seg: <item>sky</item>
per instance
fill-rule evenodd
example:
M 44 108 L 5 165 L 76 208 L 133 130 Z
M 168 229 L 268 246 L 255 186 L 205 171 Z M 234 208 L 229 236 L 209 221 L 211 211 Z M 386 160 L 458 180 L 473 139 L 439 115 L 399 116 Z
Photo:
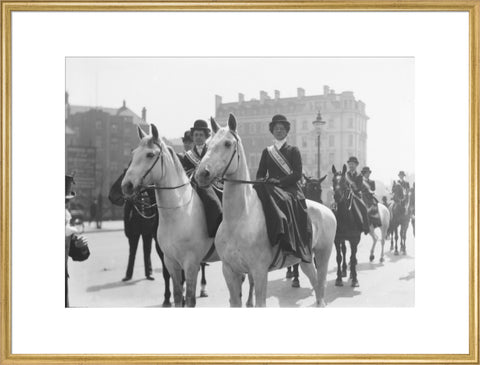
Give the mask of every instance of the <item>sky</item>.
M 296 97 L 298 87 L 305 89 L 306 95 L 323 94 L 323 86 L 327 85 L 337 93 L 353 91 L 356 99 L 364 101 L 369 119 L 367 123 L 367 162 L 373 172 L 371 177 L 388 183 L 397 176 L 399 170 L 404 170 L 409 174 L 414 173 L 414 58 L 199 58 L 188 57 L 184 58 L 66 58 L 66 90 L 69 94 L 69 104 L 120 108 L 124 99 L 128 107 L 140 116 L 143 107 L 147 108 L 147 122 L 156 124 L 161 135 L 167 138 L 180 138 L 196 119 L 206 119 L 215 115 L 215 95 L 221 95 L 224 103 L 238 101 L 238 93 L 244 93 L 245 100 L 258 99 L 260 90 L 264 90 L 273 98 L 274 90 L 279 90 L 282 97 Z

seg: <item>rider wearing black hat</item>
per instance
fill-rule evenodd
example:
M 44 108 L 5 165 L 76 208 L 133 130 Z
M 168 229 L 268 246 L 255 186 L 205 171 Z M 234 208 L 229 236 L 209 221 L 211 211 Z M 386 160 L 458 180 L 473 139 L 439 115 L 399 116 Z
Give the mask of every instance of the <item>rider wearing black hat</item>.
M 404 171 L 402 170 L 403 171 L 399 171 L 398 176 L 399 178 L 395 183 L 401 186 L 403 195 L 400 198 L 400 202 L 404 205 L 405 205 L 408 197 L 408 192 L 410 191 L 410 187 L 409 182 L 405 180 L 406 175 Z M 392 190 L 393 192 L 393 187 Z
M 362 167 L 361 173 L 363 177 L 362 188 L 361 187 L 363 200 L 367 207 L 369 219 L 371 224 L 375 227 L 381 227 L 381 222 L 378 210 L 378 200 L 374 194 L 376 186 L 375 185 L 375 181 L 370 179 L 371 170 L 368 166 Z
M 267 229 L 271 245 L 279 244 L 285 255 L 290 254 L 300 258 L 305 262 L 311 262 L 312 256 L 311 240 L 312 236 L 311 223 L 307 213 L 305 197 L 300 186 L 302 175 L 302 161 L 300 152 L 297 147 L 289 145 L 286 140 L 290 127 L 290 123 L 284 115 L 274 115 L 268 126 L 275 139 L 273 145 L 263 149 L 260 162 L 256 176 L 257 180 L 267 180 L 267 184 L 258 184 L 254 186 L 258 193 L 264 209 L 267 220 Z
M 369 221 L 367 208 L 365 204 L 362 199 L 362 195 L 363 177 L 356 170 L 359 164 L 357 157 L 352 156 L 347 160 L 348 170 L 346 174 L 346 179 L 349 185 L 352 192 L 352 206 L 354 209 L 354 214 L 356 218 L 357 224 L 360 230 L 366 234 L 370 233 L 369 232 L 369 227 L 370 223 Z
M 207 150 L 206 140 L 210 137 L 210 130 L 206 121 L 202 120 L 196 120 L 193 126 L 190 130 L 190 136 L 192 137 L 194 145 L 192 149 L 186 152 L 180 160 L 188 176 L 193 177 L 195 171 L 204 155 L 206 154 Z M 214 237 L 222 219 L 222 215 L 221 198 L 222 194 L 221 190 L 221 186 L 217 185 L 204 188 L 199 187 L 192 178 L 192 183 L 204 205 L 207 223 L 207 229 L 210 237 Z

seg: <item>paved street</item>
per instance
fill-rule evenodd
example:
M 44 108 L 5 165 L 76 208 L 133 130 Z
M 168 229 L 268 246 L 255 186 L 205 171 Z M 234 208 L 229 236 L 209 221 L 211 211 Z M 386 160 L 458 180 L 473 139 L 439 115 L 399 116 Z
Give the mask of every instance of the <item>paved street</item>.
M 124 222 L 105 222 L 102 231 L 86 227 L 86 237 L 88 238 L 91 255 L 86 262 L 69 262 L 70 280 L 70 302 L 72 307 L 160 307 L 163 301 L 164 285 L 160 259 L 152 246 L 152 259 L 155 281 L 145 280 L 143 269 L 143 249 L 140 243 L 138 248 L 133 279 L 125 283 L 120 280 L 124 277 L 128 256 L 128 243 L 122 229 Z M 358 279 L 361 287 L 353 288 L 344 280 L 344 287 L 335 287 L 336 269 L 335 248 L 332 252 L 327 280 L 326 299 L 328 307 L 414 307 L 415 259 L 414 240 L 411 227 L 409 227 L 407 238 L 407 256 L 394 256 L 389 250 L 389 241 L 385 246 L 385 263 L 379 263 L 380 243 L 377 245 L 374 263 L 369 263 L 369 254 L 372 238 L 363 235 L 358 249 Z M 279 270 L 269 274 L 267 307 L 308 307 L 314 305 L 315 301 L 313 292 L 304 273 L 300 274 L 300 288 L 292 288 L 290 279 L 285 278 L 285 270 Z M 207 282 L 208 298 L 197 298 L 197 307 L 228 307 L 228 291 L 222 274 L 221 263 L 214 263 L 207 267 Z M 245 299 L 248 289 L 248 284 L 244 283 Z

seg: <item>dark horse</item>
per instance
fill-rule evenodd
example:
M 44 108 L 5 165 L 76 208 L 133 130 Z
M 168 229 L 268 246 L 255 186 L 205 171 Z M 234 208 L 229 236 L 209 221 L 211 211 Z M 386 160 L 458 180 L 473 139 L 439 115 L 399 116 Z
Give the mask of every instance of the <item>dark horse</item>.
M 332 165 L 334 198 L 335 202 L 333 207 L 333 211 L 337 220 L 337 228 L 334 242 L 336 250 L 337 272 L 337 277 L 335 283 L 336 286 L 343 286 L 342 277 L 347 277 L 346 248 L 345 241 L 349 241 L 351 250 L 350 263 L 350 269 L 351 287 L 359 287 L 356 268 L 357 261 L 356 254 L 362 231 L 361 225 L 355 215 L 354 209 L 355 199 L 352 192 L 349 187 L 346 178 L 346 165 L 343 165 L 342 171 L 338 171 Z
M 323 204 L 321 196 L 322 194 L 321 183 L 326 179 L 327 175 L 326 175 L 319 179 L 315 179 L 307 176 L 304 173 L 303 175 L 305 182 L 301 187 L 304 194 L 305 198 Z M 299 279 L 299 273 L 298 269 L 300 264 L 296 264 L 287 268 L 286 278 L 288 279 L 293 278 L 292 283 L 292 287 L 296 288 L 300 287 Z
M 398 240 L 399 236 L 398 231 L 398 227 L 400 227 L 400 249 L 403 254 L 406 255 L 406 235 L 408 227 L 410 221 L 409 192 L 405 195 L 402 186 L 394 182 L 392 189 L 393 198 L 393 202 L 391 202 L 389 208 L 391 215 L 391 220 L 389 230 L 390 235 L 391 233 L 391 242 L 390 251 L 395 248 L 394 255 L 399 255 L 398 246 Z M 395 244 L 393 243 L 395 238 Z

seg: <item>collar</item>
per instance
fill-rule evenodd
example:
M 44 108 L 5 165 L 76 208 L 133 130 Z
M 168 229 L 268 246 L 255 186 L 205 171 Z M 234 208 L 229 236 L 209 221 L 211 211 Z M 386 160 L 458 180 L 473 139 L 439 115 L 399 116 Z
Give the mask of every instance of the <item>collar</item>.
M 196 146 L 198 145 L 194 146 L 194 147 L 196 151 L 200 154 L 202 153 L 206 145 L 207 144 L 202 144 L 204 145 Z
M 279 141 L 280 140 L 276 140 L 275 139 L 274 144 L 277 148 L 278 149 L 280 150 L 286 142 L 287 138 L 286 136 L 284 139 Z

